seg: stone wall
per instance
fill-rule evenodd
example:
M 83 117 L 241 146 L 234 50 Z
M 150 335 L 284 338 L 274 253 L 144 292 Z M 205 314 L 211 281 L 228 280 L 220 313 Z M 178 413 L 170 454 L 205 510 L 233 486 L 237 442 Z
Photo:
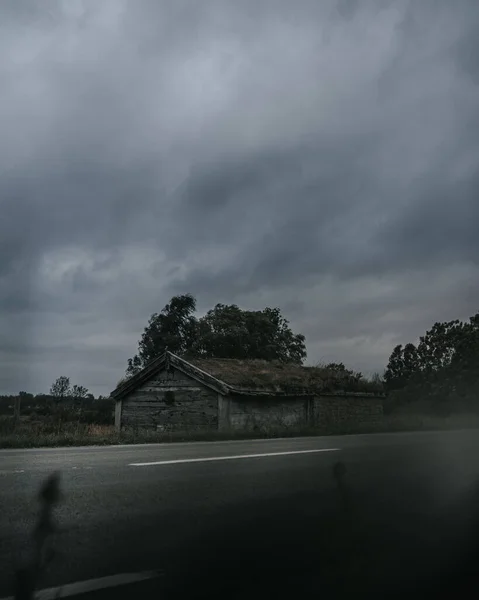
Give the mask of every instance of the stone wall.
M 257 430 L 275 428 L 279 429 L 291 427 L 299 427 L 307 424 L 309 411 L 308 398 L 298 397 L 281 398 L 273 397 L 262 397 L 254 398 L 241 396 L 237 397 L 232 396 L 230 399 L 229 414 L 229 424 L 232 430 Z
M 222 429 L 230 428 L 234 430 L 247 430 L 282 429 L 308 427 L 326 428 L 343 424 L 373 424 L 382 419 L 383 413 L 382 397 L 361 394 L 353 395 L 340 395 L 336 394 L 312 397 L 261 397 L 233 396 L 222 400 L 222 417 L 220 425 Z
M 313 399 L 312 414 L 312 424 L 321 427 L 331 425 L 339 425 L 347 423 L 368 424 L 374 424 L 381 420 L 383 416 L 383 398 L 379 396 L 369 395 L 335 395 L 321 395 Z
M 169 371 L 160 373 L 123 399 L 121 405 L 121 427 L 143 428 L 167 431 L 203 431 L 214 430 L 218 428 L 218 394 L 175 369 Z

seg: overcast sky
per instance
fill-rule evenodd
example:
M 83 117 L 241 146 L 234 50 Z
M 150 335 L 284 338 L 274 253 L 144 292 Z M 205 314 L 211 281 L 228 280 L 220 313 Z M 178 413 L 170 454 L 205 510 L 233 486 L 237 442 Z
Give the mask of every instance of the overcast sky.
M 414 340 L 437 320 L 466 319 L 479 310 L 479 2 L 475 0 L 190 0 L 0 0 L 0 393 L 46 392 L 55 378 L 63 374 L 97 394 L 109 394 L 122 376 L 148 318 L 176 294 L 189 292 L 196 296 L 200 314 L 220 301 L 251 309 L 279 306 L 295 331 L 306 334 L 309 364 L 337 360 L 366 373 L 382 370 L 394 345 Z

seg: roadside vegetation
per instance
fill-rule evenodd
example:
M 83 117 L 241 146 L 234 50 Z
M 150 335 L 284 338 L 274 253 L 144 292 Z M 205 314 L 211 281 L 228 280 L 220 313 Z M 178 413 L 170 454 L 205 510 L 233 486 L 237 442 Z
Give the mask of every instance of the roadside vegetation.
M 234 440 L 257 439 L 261 438 L 270 439 L 288 437 L 340 435 L 416 431 L 453 430 L 471 428 L 479 428 L 479 415 L 473 413 L 440 417 L 426 415 L 386 415 L 380 423 L 366 425 L 355 423 L 345 423 L 337 427 L 319 428 L 301 428 L 289 427 L 268 429 L 264 428 L 254 431 L 243 432 L 239 431 L 226 432 L 210 431 L 184 431 L 160 432 L 149 430 L 133 429 L 117 432 L 113 425 L 101 425 L 67 422 L 57 425 L 45 424 L 32 426 L 26 421 L 14 429 L 11 417 L 0 419 L 0 448 L 28 448 L 128 444 Z

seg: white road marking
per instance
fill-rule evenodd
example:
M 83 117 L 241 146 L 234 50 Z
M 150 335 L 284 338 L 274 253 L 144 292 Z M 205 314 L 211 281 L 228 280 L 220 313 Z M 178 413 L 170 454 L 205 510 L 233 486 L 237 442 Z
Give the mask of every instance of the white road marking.
M 11 469 L 9 470 L 0 470 L 0 475 L 7 475 L 24 473 L 27 471 L 24 469 Z M 94 468 L 90 466 L 72 466 L 74 467 L 69 467 L 73 470 L 78 470 L 82 471 L 87 470 L 91 470 Z
M 14 474 L 19 473 L 23 473 L 26 471 L 23 469 L 19 469 L 21 470 L 1 470 L 0 473 L 1 475 Z
M 327 448 L 323 449 L 314 449 L 293 451 L 289 451 L 266 453 L 222 456 L 198 458 L 178 459 L 148 462 L 134 463 L 129 463 L 129 466 L 141 467 L 146 466 L 180 464 L 184 463 L 207 462 L 229 460 L 247 459 L 256 458 L 280 456 L 303 454 L 310 454 L 314 453 L 339 451 L 339 448 Z
M 159 577 L 163 573 L 156 571 L 148 571 L 150 572 L 128 573 L 118 574 L 101 578 L 87 580 L 63 585 L 38 591 L 35 596 L 37 600 L 52 600 L 82 594 L 99 590 L 143 581 Z M 14 600 L 14 596 L 9 596 L 0 600 Z

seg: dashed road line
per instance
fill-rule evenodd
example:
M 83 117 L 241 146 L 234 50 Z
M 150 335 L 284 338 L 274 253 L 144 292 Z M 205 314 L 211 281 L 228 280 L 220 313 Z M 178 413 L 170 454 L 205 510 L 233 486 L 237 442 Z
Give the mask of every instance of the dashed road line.
M 0 476 L 4 475 L 21 474 L 26 472 L 33 473 L 35 472 L 42 473 L 48 469 L 38 469 L 32 468 L 34 469 L 6 469 L 0 470 Z M 82 466 L 80 467 L 76 466 L 71 467 L 66 467 L 64 469 L 82 471 L 91 470 L 94 468 L 91 466 Z
M 16 470 L 0 470 L 0 475 L 18 474 L 23 473 L 26 471 L 23 469 L 18 469 Z

